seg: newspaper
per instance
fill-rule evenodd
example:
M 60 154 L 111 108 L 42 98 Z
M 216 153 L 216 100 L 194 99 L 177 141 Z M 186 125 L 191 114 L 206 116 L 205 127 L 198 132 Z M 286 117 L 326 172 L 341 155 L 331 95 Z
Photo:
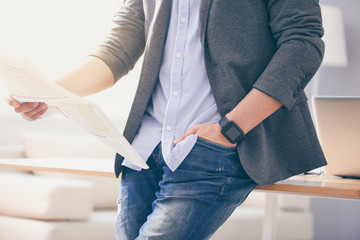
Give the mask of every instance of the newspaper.
M 144 161 L 98 106 L 70 92 L 56 84 L 48 80 L 26 62 L 22 60 L 16 59 L 6 56 L 0 55 L 0 78 L 6 86 L 10 96 L 21 102 L 45 102 L 49 107 L 49 111 L 56 111 L 73 121 L 80 127 L 110 147 L 118 153 L 137 166 L 145 169 L 149 168 Z

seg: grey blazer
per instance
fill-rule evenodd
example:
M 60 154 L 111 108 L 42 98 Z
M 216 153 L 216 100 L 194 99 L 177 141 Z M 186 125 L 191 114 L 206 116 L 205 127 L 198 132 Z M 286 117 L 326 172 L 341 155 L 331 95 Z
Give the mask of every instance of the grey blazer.
M 213 93 L 221 115 L 228 113 L 241 101 L 253 87 L 282 102 L 283 106 L 277 111 L 248 133 L 245 139 L 237 148 L 240 160 L 248 175 L 257 183 L 261 185 L 270 184 L 297 174 L 325 165 L 326 162 L 314 128 L 303 89 L 314 75 L 322 61 L 324 46 L 321 39 L 323 32 L 320 8 L 317 0 L 200 0 L 200 17 L 199 26 L 202 44 L 204 51 L 206 68 Z M 157 81 L 168 24 L 172 0 L 125 0 L 124 5 L 114 18 L 115 26 L 107 38 L 94 55 L 102 59 L 111 69 L 116 80 L 128 72 L 144 51 L 144 60 L 138 88 L 123 135 L 131 142 L 134 138 Z M 119 177 L 123 158 L 117 154 L 115 162 L 115 174 Z

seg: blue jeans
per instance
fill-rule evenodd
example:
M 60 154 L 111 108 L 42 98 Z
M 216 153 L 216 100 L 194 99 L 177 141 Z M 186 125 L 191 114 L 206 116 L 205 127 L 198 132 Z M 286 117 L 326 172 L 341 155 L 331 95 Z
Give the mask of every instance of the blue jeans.
M 172 172 L 166 165 L 162 157 L 160 145 L 157 146 L 148 160 L 149 170 L 135 171 L 125 167 L 122 174 L 121 189 L 119 199 L 119 203 L 121 210 L 116 223 L 116 232 L 117 240 L 151 239 L 162 240 L 193 240 L 209 239 L 215 232 L 228 218 L 238 205 L 243 202 L 256 185 L 243 170 L 237 154 L 236 148 L 222 146 L 199 138 L 194 147 L 176 171 Z

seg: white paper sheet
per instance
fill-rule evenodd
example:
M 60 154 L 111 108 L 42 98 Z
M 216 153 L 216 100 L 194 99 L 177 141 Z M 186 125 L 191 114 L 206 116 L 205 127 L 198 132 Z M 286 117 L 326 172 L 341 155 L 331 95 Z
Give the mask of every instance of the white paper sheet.
M 98 106 L 70 92 L 50 81 L 49 81 L 26 62 L 6 56 L 0 55 L 0 78 L 4 83 L 8 90 L 10 96 L 21 102 L 45 102 L 49 107 L 50 111 L 58 112 L 62 114 L 73 121 L 78 125 L 107 145 L 134 164 L 147 170 L 148 166 L 145 162 L 116 128 Z

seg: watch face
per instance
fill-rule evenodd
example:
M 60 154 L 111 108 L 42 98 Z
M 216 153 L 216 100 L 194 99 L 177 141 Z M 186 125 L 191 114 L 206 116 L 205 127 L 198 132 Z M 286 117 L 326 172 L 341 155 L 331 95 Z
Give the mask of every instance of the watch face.
M 233 125 L 231 125 L 226 131 L 226 135 L 231 139 L 233 140 L 231 141 L 235 141 L 239 136 L 240 134 L 241 136 L 241 132 L 239 132 L 239 130 Z
M 244 138 L 244 133 L 240 127 L 236 125 L 236 123 L 232 121 L 228 121 L 228 120 L 225 115 L 219 122 L 219 124 L 221 128 L 221 133 L 232 143 L 240 143 Z

